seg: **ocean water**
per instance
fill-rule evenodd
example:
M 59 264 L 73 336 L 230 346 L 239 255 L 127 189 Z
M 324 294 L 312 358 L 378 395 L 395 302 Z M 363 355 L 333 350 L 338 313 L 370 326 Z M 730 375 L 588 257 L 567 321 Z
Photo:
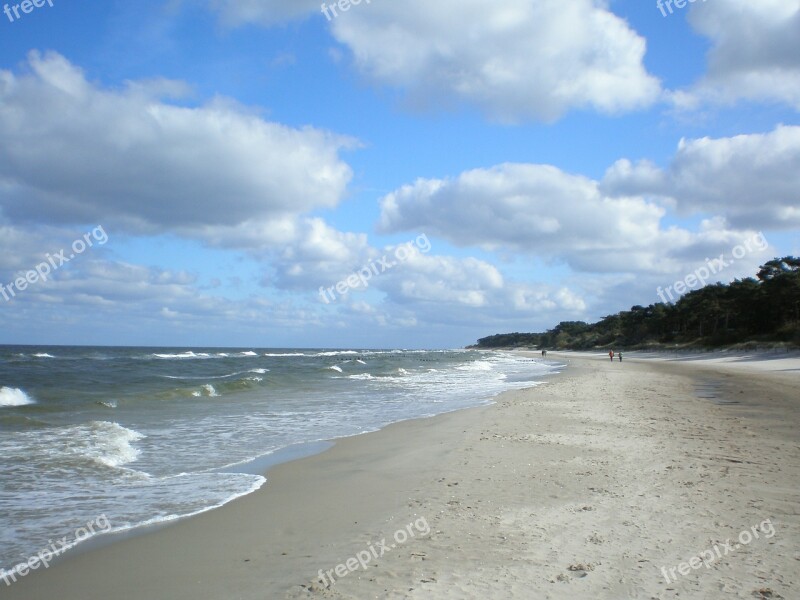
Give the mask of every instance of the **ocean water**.
M 102 515 L 116 531 L 167 521 L 212 509 L 260 488 L 267 480 L 244 467 L 250 462 L 295 444 L 343 437 L 376 430 L 390 423 L 487 403 L 502 390 L 533 386 L 560 368 L 557 364 L 492 352 L 470 351 L 195 349 L 0 346 L 0 568 L 9 569 Z

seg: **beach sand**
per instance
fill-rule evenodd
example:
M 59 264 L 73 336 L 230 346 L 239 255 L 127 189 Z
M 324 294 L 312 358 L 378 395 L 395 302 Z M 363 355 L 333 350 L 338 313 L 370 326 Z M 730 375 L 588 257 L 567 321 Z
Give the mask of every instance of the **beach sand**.
M 550 355 L 570 363 L 567 369 L 536 388 L 503 394 L 494 405 L 393 425 L 381 431 L 338 441 L 329 451 L 270 469 L 263 489 L 218 509 L 162 529 L 87 552 L 70 555 L 48 569 L 36 571 L 9 587 L 0 582 L 0 599 L 138 600 L 318 598 L 537 599 L 800 598 L 800 366 L 795 359 L 770 372 L 701 362 L 627 357 L 622 364 L 599 355 Z M 327 586 L 318 580 L 318 571 L 329 572 L 336 582 Z M 367 569 L 355 562 L 360 552 Z

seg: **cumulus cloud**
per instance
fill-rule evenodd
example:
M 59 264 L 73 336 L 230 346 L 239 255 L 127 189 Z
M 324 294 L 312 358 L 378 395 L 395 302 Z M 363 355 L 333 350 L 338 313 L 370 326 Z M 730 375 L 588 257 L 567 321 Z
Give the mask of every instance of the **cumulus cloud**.
M 610 168 L 604 179 L 603 190 L 613 195 L 652 194 L 670 198 L 680 210 L 686 213 L 706 213 L 723 216 L 732 226 L 744 228 L 794 228 L 800 225 L 800 126 L 779 126 L 771 132 L 764 134 L 749 134 L 717 139 L 707 138 L 681 140 L 676 153 L 668 170 L 662 171 L 647 162 L 634 166 L 627 160 L 620 161 Z
M 194 109 L 165 102 L 160 95 L 179 93 L 183 86 L 166 82 L 135 82 L 120 90 L 104 89 L 88 81 L 82 71 L 59 54 L 29 54 L 28 72 L 20 74 L 0 70 L 0 185 L 0 211 L 10 221 L 65 224 L 99 222 L 139 233 L 158 233 L 170 230 L 218 243 L 259 245 L 288 233 L 296 216 L 318 208 L 332 208 L 339 202 L 352 175 L 350 167 L 340 159 L 339 152 L 355 143 L 350 139 L 312 128 L 297 129 L 266 121 L 231 102 L 218 100 Z
M 657 99 L 660 87 L 658 81 L 647 73 L 642 61 L 646 50 L 646 42 L 621 19 L 608 10 L 605 2 L 582 0 L 566 3 L 559 0 L 511 0 L 489 3 L 478 0 L 444 0 L 434 3 L 421 0 L 375 3 L 334 20 L 332 27 L 333 35 L 352 50 L 358 69 L 374 81 L 405 90 L 413 102 L 434 106 L 450 101 L 473 103 L 495 120 L 507 122 L 530 120 L 555 120 L 573 108 L 591 108 L 608 114 L 643 108 Z
M 550 165 L 504 164 L 492 168 L 467 171 L 452 179 L 420 180 L 388 194 L 381 201 L 380 230 L 390 232 L 413 229 L 428 229 L 461 246 L 479 246 L 487 250 L 506 249 L 531 255 L 568 256 L 571 265 L 592 270 L 617 270 L 623 263 L 627 268 L 640 269 L 651 268 L 656 250 L 652 243 L 664 234 L 658 228 L 665 209 L 638 198 L 611 198 L 601 195 L 596 182 L 583 176 L 568 174 Z
M 413 318 L 416 323 L 468 326 L 474 324 L 476 320 L 501 321 L 521 318 L 543 318 L 547 315 L 560 315 L 583 316 L 588 305 L 581 294 L 567 287 L 541 283 L 533 284 L 506 278 L 494 264 L 472 257 L 434 256 L 416 252 L 392 270 L 371 281 L 370 287 L 381 291 L 385 296 L 379 308 L 362 301 L 361 290 L 351 292 L 341 300 L 344 312 L 357 312 L 362 318 L 370 319 L 377 324 L 394 322 L 397 318 Z
M 507 0 L 489 3 L 482 0 L 407 0 L 403 2 L 363 2 L 331 19 L 331 31 L 336 40 L 351 50 L 357 69 L 373 82 L 403 90 L 413 105 L 436 108 L 461 103 L 477 106 L 492 119 L 503 122 L 536 120 L 553 121 L 572 109 L 589 109 L 607 113 L 618 113 L 646 107 L 658 99 L 661 84 L 644 68 L 645 40 L 608 9 L 607 2 L 600 0 Z M 266 0 L 212 0 L 211 4 L 227 23 L 255 22 L 269 25 L 320 11 L 319 2 L 281 2 Z
M 279 302 L 263 296 L 229 299 L 203 289 L 196 273 L 167 268 L 149 267 L 113 259 L 113 236 L 105 247 L 96 246 L 51 273 L 45 281 L 38 280 L 23 290 L 16 288 L 0 297 L 0 322 L 6 335 L 17 335 L 20 339 L 58 341 L 53 335 L 54 331 L 71 331 L 84 343 L 109 343 L 109 330 L 118 336 L 112 341 L 149 344 L 160 335 L 167 335 L 176 343 L 193 343 L 199 332 L 216 335 L 224 343 L 232 333 L 255 336 L 254 331 L 266 331 L 272 328 L 300 328 L 319 324 L 318 314 L 303 307 L 303 299 Z M 0 285 L 8 285 L 44 260 L 46 251 L 53 253 L 59 248 L 69 248 L 70 241 L 80 236 L 74 231 L 49 227 L 31 229 L 2 225 L 0 229 L 0 256 L 15 258 L 0 261 Z M 75 343 L 73 337 L 61 341 Z
M 693 108 L 705 102 L 728 104 L 741 100 L 780 102 L 800 110 L 800 3 L 796 0 L 760 0 L 756 2 L 743 2 L 739 0 L 715 0 L 711 2 L 694 4 L 689 14 L 689 20 L 694 29 L 711 40 L 712 46 L 708 54 L 708 72 L 693 88 L 679 92 L 673 98 L 679 108 Z
M 462 247 L 477 246 L 490 251 L 507 251 L 567 264 L 578 271 L 589 273 L 633 273 L 658 276 L 682 271 L 711 253 L 731 248 L 753 232 L 751 228 L 731 229 L 724 219 L 707 219 L 696 232 L 661 225 L 666 212 L 664 207 L 639 195 L 616 195 L 605 193 L 598 182 L 582 176 L 569 174 L 549 165 L 504 164 L 492 168 L 467 171 L 452 179 L 423 179 L 392 192 L 382 199 L 379 229 L 385 232 L 425 229 Z M 646 164 L 638 169 L 627 163 L 611 169 L 616 184 L 632 192 L 636 181 L 659 182 L 663 177 L 653 177 L 653 165 Z M 624 173 L 632 173 L 633 183 L 619 180 Z
M 332 285 L 351 274 L 374 257 L 378 251 L 369 246 L 366 234 L 343 232 L 336 230 L 319 219 L 307 219 L 300 224 L 290 243 L 273 255 L 272 260 L 275 270 L 274 277 L 264 282 L 285 289 L 316 289 L 322 285 Z
M 634 163 L 627 159 L 620 159 L 607 170 L 601 184 L 601 191 L 619 196 L 635 196 L 645 192 L 654 193 L 658 190 L 666 189 L 666 174 L 654 163 L 645 159 Z
M 459 259 L 454 257 L 424 255 L 420 253 L 416 253 L 381 280 L 375 283 L 383 290 L 388 292 L 390 299 L 400 303 L 430 303 L 476 307 L 488 307 L 492 295 L 504 288 L 504 280 L 497 268 L 490 264 L 474 258 Z
M 324 293 L 320 290 L 316 301 L 346 318 L 358 317 L 362 321 L 382 326 L 412 326 L 424 324 L 471 326 L 476 318 L 499 319 L 541 317 L 546 314 L 582 315 L 587 306 L 580 294 L 567 287 L 548 284 L 533 284 L 506 278 L 494 264 L 474 257 L 459 257 L 428 254 L 433 246 L 420 243 L 418 236 L 414 242 L 377 248 L 364 248 L 371 258 L 360 266 L 367 266 L 382 258 L 392 267 L 378 272 L 364 283 L 349 287 L 345 293 L 331 291 Z M 320 281 L 304 281 L 303 277 L 317 273 L 316 268 L 324 268 L 325 263 L 314 261 L 308 274 L 303 273 L 294 283 L 318 286 Z M 341 273 L 337 281 L 345 281 L 345 277 L 358 271 L 353 267 L 350 271 Z M 336 283 L 331 278 L 322 288 L 327 288 Z M 401 245 L 406 250 L 400 253 Z

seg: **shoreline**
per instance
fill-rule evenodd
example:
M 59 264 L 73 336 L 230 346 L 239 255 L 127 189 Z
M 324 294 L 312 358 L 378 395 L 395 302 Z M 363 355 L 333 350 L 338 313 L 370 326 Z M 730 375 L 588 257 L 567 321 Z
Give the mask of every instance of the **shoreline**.
M 266 482 L 262 486 L 252 491 L 233 498 L 218 506 L 212 506 L 194 514 L 178 516 L 172 519 L 137 525 L 129 528 L 106 533 L 92 537 L 70 548 L 50 561 L 51 566 L 59 564 L 63 561 L 81 554 L 94 551 L 140 536 L 167 528 L 185 520 L 191 519 L 221 508 L 244 497 L 257 492 L 265 486 Z M 267 473 L 276 466 L 323 453 L 334 446 L 335 442 L 342 438 L 296 443 L 232 467 L 219 469 L 218 472 L 246 473 L 266 477 Z
M 271 438 L 258 431 L 250 437 L 251 443 L 247 452 L 231 452 L 226 454 L 226 448 L 222 449 L 224 455 L 232 457 L 228 460 L 199 460 L 203 466 L 209 466 L 226 464 L 226 466 L 200 471 L 219 475 L 220 484 L 207 486 L 215 493 L 197 495 L 204 500 L 185 504 L 180 502 L 164 503 L 166 510 L 160 510 L 161 504 L 154 502 L 137 510 L 126 510 L 123 504 L 117 511 L 110 503 L 96 502 L 81 507 L 80 503 L 89 500 L 93 494 L 84 490 L 78 480 L 72 497 L 76 498 L 75 506 L 78 510 L 74 511 L 82 520 L 96 513 L 109 516 L 115 530 L 83 541 L 62 554 L 59 549 L 58 555 L 50 559 L 46 544 L 41 544 L 41 540 L 66 534 L 80 542 L 81 538 L 72 534 L 72 529 L 77 527 L 80 522 L 66 523 L 66 511 L 62 511 L 57 507 L 52 507 L 49 512 L 52 518 L 48 521 L 43 519 L 38 522 L 32 518 L 32 529 L 26 532 L 24 539 L 34 542 L 23 546 L 15 536 L 7 536 L 11 544 L 5 548 L 3 566 L 7 569 L 0 574 L 8 572 L 14 577 L 18 565 L 25 572 L 25 564 L 34 557 L 35 553 L 44 552 L 49 562 L 55 564 L 78 553 L 83 553 L 99 547 L 104 547 L 130 537 L 141 535 L 162 527 L 168 527 L 179 521 L 219 508 L 241 497 L 253 493 L 265 484 L 264 475 L 275 464 L 323 451 L 337 440 L 344 437 L 361 435 L 385 427 L 390 421 L 396 422 L 408 419 L 425 418 L 453 410 L 491 403 L 500 389 L 509 389 L 521 384 L 508 383 L 515 377 L 521 380 L 538 379 L 537 372 L 546 370 L 519 357 L 508 359 L 504 359 L 500 353 L 467 353 L 466 361 L 478 360 L 487 357 L 491 360 L 499 360 L 517 364 L 518 375 L 509 375 L 506 383 L 498 378 L 490 378 L 490 382 L 487 386 L 479 385 L 471 392 L 466 389 L 466 384 L 471 382 L 472 373 L 466 373 L 459 379 L 460 385 L 451 385 L 453 392 L 441 397 L 431 385 L 432 392 L 425 395 L 422 402 L 409 402 L 406 408 L 384 412 L 380 407 L 381 403 L 375 403 L 376 397 L 364 397 L 364 404 L 367 409 L 363 412 L 373 416 L 354 420 L 348 415 L 349 410 L 337 410 L 339 424 L 321 429 L 303 424 L 311 425 L 315 420 L 304 417 L 298 417 L 300 426 L 289 435 L 280 435 L 281 431 L 276 429 L 277 443 L 271 443 Z M 339 358 L 345 362 L 354 362 L 349 355 L 356 356 L 354 351 L 315 352 L 313 356 L 326 355 L 322 363 L 328 363 L 327 355 L 347 355 L 347 360 Z M 229 486 L 225 485 L 226 473 L 245 474 L 242 478 L 246 485 Z M 200 441 L 195 448 L 199 459 L 207 452 L 209 447 L 200 436 L 194 436 Z M 124 432 L 137 436 L 143 435 L 128 420 L 127 425 L 134 429 Z M 96 420 L 113 420 L 114 416 L 110 413 L 96 416 Z M 418 360 L 434 362 L 433 358 L 438 358 L 438 352 L 432 356 L 427 354 Z M 174 448 L 185 453 L 186 449 L 181 443 L 173 440 Z M 46 499 L 42 503 L 42 516 L 46 516 L 48 503 Z M 28 514 L 23 501 L 20 505 L 20 514 Z M 194 475 L 192 467 L 184 465 L 181 469 Z M 124 448 L 119 451 L 139 452 L 140 448 Z M 266 354 L 263 356 L 285 356 L 284 352 Z M 248 455 L 254 457 L 234 463 L 237 459 Z M 27 525 L 26 519 L 21 519 L 20 525 L 21 529 Z M 113 427 L 121 427 L 117 422 L 105 423 Z M 385 353 L 394 359 L 399 353 Z M 134 493 L 127 491 L 127 498 L 134 497 Z M 526 377 L 520 373 L 527 370 L 530 376 Z M 32 349 L 27 351 L 29 356 L 35 355 Z M 54 357 L 48 354 L 50 358 L 63 358 L 60 354 Z M 237 429 L 231 428 L 235 438 Z M 128 460 L 129 456 L 123 456 L 120 460 Z M 112 446 L 109 452 L 116 451 L 116 447 Z M 147 469 L 158 474 L 158 469 Z M 220 405 L 225 406 L 227 402 L 221 401 Z M 39 544 L 46 549 L 38 550 Z M 119 458 L 114 454 L 110 460 Z M 334 379 L 340 373 L 333 373 Z M 278 450 L 268 450 L 277 446 Z M 79 509 L 88 508 L 91 512 Z M 491 381 L 498 381 L 493 386 Z M 147 447 L 140 449 L 146 452 Z M 364 371 L 369 368 L 365 364 Z M 169 452 L 161 454 L 168 456 Z M 60 482 L 54 481 L 55 486 Z
M 409 417 L 381 425 L 378 429 L 372 429 L 338 437 L 297 442 L 249 460 L 215 470 L 220 473 L 242 473 L 255 475 L 265 478 L 275 467 L 325 453 L 341 441 L 381 432 L 389 427 L 408 422 L 431 419 L 454 413 L 487 407 L 493 404 L 504 391 L 484 398 L 478 403 L 448 410 L 440 413 Z M 224 508 L 233 503 L 263 490 L 268 482 L 264 481 L 258 488 L 231 498 L 221 504 L 208 507 L 193 513 L 156 521 L 137 524 L 123 529 L 104 532 L 74 544 L 46 559 L 49 566 L 44 571 L 85 554 L 97 552 L 109 547 L 143 536 L 167 529 Z M 41 564 L 25 575 L 21 575 L 13 568 L 0 571 L 0 590 L 3 590 L 4 577 L 13 580 L 15 584 L 34 575 L 41 568 Z M 526 378 L 520 380 L 534 387 L 543 383 L 552 376 L 558 375 L 560 371 L 555 370 L 535 377 L 532 381 Z M 556 361 L 544 361 L 536 360 L 555 368 L 566 366 Z M 37 554 L 43 554 L 48 549 L 44 549 Z M 34 553 L 28 562 L 38 555 Z
M 215 510 L 97 549 L 65 555 L 59 563 L 0 589 L 9 599 L 58 595 L 65 598 L 269 598 L 452 597 L 511 597 L 535 589 L 525 597 L 557 598 L 578 592 L 612 598 L 632 590 L 665 599 L 723 584 L 731 597 L 753 597 L 749 562 L 732 575 L 721 567 L 679 579 L 670 590 L 654 567 L 645 574 L 633 557 L 670 567 L 709 546 L 698 532 L 711 536 L 723 526 L 697 520 L 696 505 L 685 503 L 696 489 L 722 506 L 708 510 L 720 522 L 737 513 L 742 530 L 771 517 L 776 537 L 755 542 L 740 556 L 764 559 L 765 549 L 781 544 L 790 567 L 796 565 L 800 522 L 784 508 L 797 499 L 800 464 L 797 426 L 797 380 L 786 373 L 779 377 L 709 369 L 722 380 L 721 394 L 733 394 L 741 384 L 744 403 L 725 407 L 694 397 L 692 387 L 699 371 L 680 364 L 634 359 L 610 367 L 599 359 L 552 353 L 570 360 L 568 368 L 545 384 L 496 396 L 493 404 L 392 424 L 376 432 L 340 439 L 329 450 L 271 468 L 268 486 Z M 373 559 L 367 569 L 352 570 L 329 589 L 316 580 L 318 571 L 328 571 L 421 518 L 431 525 L 430 534 L 409 541 L 395 552 Z M 752 489 L 730 487 L 731 472 L 756 459 L 771 459 L 771 468 L 760 475 L 772 492 L 758 500 Z M 743 456 L 710 453 L 693 466 L 678 460 L 694 443 L 736 447 Z M 785 595 L 798 581 L 782 562 L 767 587 Z M 639 504 L 649 505 L 663 529 L 671 520 L 671 534 L 640 523 Z M 748 425 L 769 426 L 769 436 L 737 437 L 747 433 Z M 678 408 L 692 418 L 685 423 L 672 413 Z M 766 457 L 754 441 L 772 444 Z M 741 510 L 756 501 L 761 511 Z M 752 486 L 751 472 L 738 483 Z M 795 489 L 776 478 L 781 471 Z M 668 424 L 675 429 L 659 430 L 654 424 Z M 661 503 L 647 497 L 656 490 Z

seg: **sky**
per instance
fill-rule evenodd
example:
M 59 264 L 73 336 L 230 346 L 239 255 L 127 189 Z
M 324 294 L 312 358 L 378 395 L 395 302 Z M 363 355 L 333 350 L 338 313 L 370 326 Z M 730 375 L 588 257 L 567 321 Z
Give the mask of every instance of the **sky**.
M 345 0 L 320 4 L 320 0 L 48 0 L 0 2 L 0 339 L 0 343 L 201 347 L 458 348 L 495 333 L 544 331 L 564 320 L 593 321 L 633 306 L 673 300 L 702 283 L 752 276 L 770 258 L 800 253 L 800 0 L 493 0 Z

